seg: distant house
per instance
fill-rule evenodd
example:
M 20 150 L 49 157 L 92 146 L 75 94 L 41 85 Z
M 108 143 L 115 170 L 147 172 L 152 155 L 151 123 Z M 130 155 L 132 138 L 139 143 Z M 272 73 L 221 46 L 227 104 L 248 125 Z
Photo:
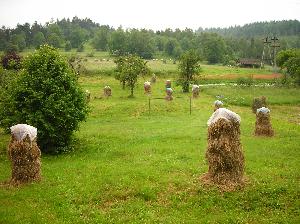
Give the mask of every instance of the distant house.
M 242 59 L 239 59 L 238 64 L 240 67 L 249 67 L 253 68 L 253 67 L 257 68 L 260 67 L 261 63 L 259 59 L 244 58 L 240 58 Z

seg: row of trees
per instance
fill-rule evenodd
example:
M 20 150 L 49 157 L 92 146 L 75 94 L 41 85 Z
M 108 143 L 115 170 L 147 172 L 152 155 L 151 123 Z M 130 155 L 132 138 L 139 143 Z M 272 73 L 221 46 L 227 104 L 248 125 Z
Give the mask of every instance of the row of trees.
M 71 20 L 65 19 L 54 21 L 41 25 L 36 22 L 32 25 L 27 23 L 20 25 L 13 29 L 2 27 L 0 30 L 0 50 L 16 50 L 21 51 L 27 48 L 35 48 L 45 43 L 58 48 L 65 48 L 66 51 L 76 47 L 80 52 L 86 43 L 90 43 L 95 50 L 108 51 L 112 54 L 117 55 L 136 54 L 143 58 L 148 59 L 152 58 L 159 54 L 174 58 L 178 58 L 182 53 L 193 49 L 200 56 L 202 60 L 206 60 L 210 63 L 227 63 L 231 60 L 243 57 L 256 58 L 260 58 L 263 46 L 262 36 L 267 35 L 279 35 L 280 41 L 281 49 L 300 48 L 300 22 L 296 20 L 258 23 L 248 24 L 242 27 L 234 27 L 222 29 L 206 29 L 204 30 L 200 28 L 196 31 L 186 28 L 185 30 L 175 29 L 167 29 L 163 31 L 156 31 L 141 29 L 129 29 L 125 30 L 121 27 L 115 29 L 107 25 L 102 25 L 95 23 L 89 19 L 80 19 L 76 16 Z

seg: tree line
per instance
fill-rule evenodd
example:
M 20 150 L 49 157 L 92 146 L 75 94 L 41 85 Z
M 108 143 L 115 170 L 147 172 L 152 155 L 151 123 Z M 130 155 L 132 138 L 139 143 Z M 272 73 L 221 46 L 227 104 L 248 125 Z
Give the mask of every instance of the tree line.
M 36 22 L 31 25 L 29 23 L 19 24 L 14 28 L 1 27 L 0 32 L 0 51 L 22 51 L 28 48 L 37 48 L 41 45 L 46 43 L 57 48 L 63 48 L 67 51 L 75 48 L 78 51 L 83 51 L 86 44 L 89 43 L 95 50 L 108 51 L 113 55 L 122 56 L 120 55 L 135 54 L 145 59 L 150 59 L 160 55 L 176 59 L 186 51 L 193 50 L 198 54 L 200 58 L 212 64 L 217 63 L 229 64 L 239 58 L 260 58 L 262 53 L 263 45 L 263 37 L 268 36 L 277 36 L 280 41 L 280 49 L 284 50 L 292 48 L 300 48 L 300 22 L 296 20 L 283 21 L 261 22 L 226 28 L 215 28 L 194 30 L 187 28 L 183 30 L 177 29 L 168 29 L 157 31 L 142 29 L 132 29 L 114 28 L 107 25 L 103 25 L 93 22 L 90 18 L 81 19 L 77 17 L 70 19 L 53 20 L 43 25 Z

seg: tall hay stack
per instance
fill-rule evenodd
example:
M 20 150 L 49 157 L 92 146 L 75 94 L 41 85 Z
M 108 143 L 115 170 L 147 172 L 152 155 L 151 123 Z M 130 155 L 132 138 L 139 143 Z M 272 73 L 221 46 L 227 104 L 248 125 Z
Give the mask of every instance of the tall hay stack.
M 157 78 L 155 74 L 153 74 L 151 78 L 151 83 L 156 83 L 156 80 Z
M 144 94 L 150 95 L 151 93 L 151 82 L 147 81 L 144 83 Z
M 166 88 L 166 92 L 167 96 L 166 94 L 165 99 L 167 101 L 172 101 L 173 99 L 173 95 L 172 97 L 173 92 L 172 88 Z
M 193 98 L 198 98 L 200 89 L 200 86 L 198 85 L 193 85 L 192 88 L 192 92 Z
M 267 100 L 265 96 L 260 96 L 262 97 L 257 97 L 253 99 L 252 107 L 252 111 L 255 115 L 257 111 L 257 109 L 264 107 L 267 107 L 267 102 L 266 102 Z
M 36 141 L 37 129 L 29 125 L 23 124 L 19 124 L 11 127 L 12 136 L 8 148 L 8 155 L 11 162 L 12 172 L 10 183 L 13 185 L 17 185 L 30 182 L 37 181 L 41 180 L 41 152 L 38 146 Z
M 255 135 L 258 136 L 265 136 L 270 137 L 274 136 L 274 131 L 272 128 L 271 122 L 270 119 L 270 110 L 267 108 L 264 107 L 257 109 L 255 127 Z
M 110 97 L 112 95 L 112 91 L 110 86 L 105 86 L 104 89 L 104 96 L 106 97 Z
M 165 85 L 166 90 L 167 88 L 171 88 L 171 80 L 166 80 Z
M 220 108 L 214 112 L 208 122 L 208 144 L 205 156 L 208 162 L 208 172 L 202 176 L 202 179 L 205 184 L 216 185 L 222 190 L 227 191 L 231 191 L 244 185 L 243 175 L 244 173 L 244 156 L 240 139 L 240 117 L 235 113 L 224 108 Z
M 90 102 L 91 96 L 91 94 L 89 90 L 86 90 L 85 93 L 86 97 L 86 101 L 89 102 Z
M 214 103 L 214 111 L 216 111 L 218 109 L 223 107 L 223 102 L 219 100 L 216 100 Z

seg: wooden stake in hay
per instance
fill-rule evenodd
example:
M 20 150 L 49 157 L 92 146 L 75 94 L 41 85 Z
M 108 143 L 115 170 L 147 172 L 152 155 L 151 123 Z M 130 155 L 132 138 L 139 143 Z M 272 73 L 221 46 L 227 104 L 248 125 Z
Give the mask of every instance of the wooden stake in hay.
M 151 83 L 156 83 L 156 75 L 154 73 L 151 78 Z
M 37 133 L 37 129 L 29 125 L 23 124 L 19 124 L 11 127 L 11 131 L 12 135 L 10 143 L 8 147 L 8 153 L 11 164 L 12 170 L 12 174 L 10 182 L 13 185 L 17 185 L 30 182 L 37 181 L 41 180 L 41 152 L 37 144 L 36 139 Z
M 148 81 L 144 83 L 144 94 L 146 94 L 150 95 L 151 93 L 151 83 Z
M 172 88 L 166 88 L 166 94 L 168 95 L 165 96 L 165 100 L 170 101 L 174 100 L 173 99 L 173 96 L 172 95 L 173 91 Z
M 216 100 L 214 103 L 214 111 L 216 111 L 218 109 L 223 107 L 223 102 L 219 100 Z
M 253 99 L 252 108 L 252 112 L 256 114 L 257 110 L 258 109 L 263 107 L 267 107 L 266 97 L 264 96 L 260 96 L 262 97 L 257 97 Z
M 165 86 L 167 90 L 167 88 L 171 88 L 171 81 L 170 80 L 166 80 Z
M 240 117 L 235 113 L 224 108 L 220 108 L 214 112 L 208 122 L 208 144 L 206 153 L 206 157 L 209 167 L 208 172 L 202 176 L 202 179 L 205 184 L 216 185 L 222 190 L 227 191 L 231 191 L 244 185 L 243 177 L 244 171 L 244 157 L 242 147 L 240 140 Z
M 104 96 L 106 97 L 110 97 L 112 95 L 112 91 L 110 87 L 111 86 L 105 86 L 104 89 Z
M 274 131 L 272 128 L 272 127 L 270 119 L 270 110 L 267 108 L 263 107 L 258 109 L 257 110 L 256 116 L 255 131 L 255 135 L 258 136 L 267 136 L 271 137 L 274 135 Z
M 194 85 L 193 84 L 192 89 L 193 98 L 198 98 L 200 89 L 200 86 L 198 85 Z

